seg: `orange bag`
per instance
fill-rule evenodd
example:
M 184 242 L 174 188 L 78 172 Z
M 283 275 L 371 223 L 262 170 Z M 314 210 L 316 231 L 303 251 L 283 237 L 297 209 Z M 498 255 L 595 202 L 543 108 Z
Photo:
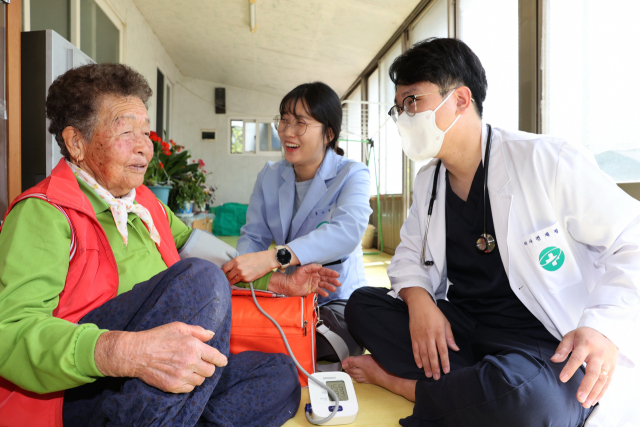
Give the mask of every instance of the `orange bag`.
M 292 351 L 301 366 L 310 374 L 316 372 L 316 349 L 315 332 L 317 320 L 317 294 L 310 294 L 305 297 L 283 297 L 268 291 L 255 291 L 256 298 L 263 310 L 276 320 L 282 329 L 286 336 Z M 267 353 L 282 353 L 288 355 L 284 342 L 278 330 L 272 322 L 261 313 L 255 305 L 249 289 L 232 289 L 232 319 L 230 343 L 230 352 L 235 354 L 245 351 L 259 351 Z M 299 381 L 304 388 L 308 385 L 308 378 L 299 371 Z

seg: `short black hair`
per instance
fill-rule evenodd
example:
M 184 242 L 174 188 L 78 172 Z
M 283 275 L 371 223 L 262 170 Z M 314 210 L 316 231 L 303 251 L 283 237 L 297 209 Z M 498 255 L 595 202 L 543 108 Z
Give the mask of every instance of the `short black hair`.
M 54 80 L 49 89 L 46 101 L 46 116 L 50 121 L 49 132 L 54 135 L 63 156 L 69 160 L 70 156 L 65 144 L 62 133 L 67 126 L 75 127 L 87 141 L 91 140 L 96 123 L 99 106 L 103 95 L 113 95 L 121 97 L 137 97 L 146 105 L 153 93 L 147 81 L 140 73 L 125 65 L 104 63 L 105 64 L 89 64 L 71 69 Z
M 400 56 L 394 60 L 389 70 L 390 77 L 395 85 L 409 85 L 421 82 L 428 82 L 437 85 L 440 89 L 440 95 L 445 96 L 452 87 L 466 86 L 470 89 L 477 114 L 482 117 L 483 110 L 483 103 L 486 97 L 487 83 L 485 71 L 479 59 L 471 49 L 463 42 L 454 38 L 438 38 L 434 37 L 418 42 Z
M 344 151 L 338 146 L 337 141 L 341 132 L 342 118 L 342 106 L 339 98 L 336 92 L 330 87 L 324 83 L 320 82 L 313 82 L 299 85 L 288 93 L 282 100 L 279 109 L 280 115 L 290 114 L 296 116 L 295 110 L 298 102 L 302 102 L 303 107 L 309 115 L 323 125 L 323 136 L 329 139 L 328 148 L 332 149 L 339 155 L 344 155 Z M 333 131 L 333 138 L 330 137 L 329 130 Z

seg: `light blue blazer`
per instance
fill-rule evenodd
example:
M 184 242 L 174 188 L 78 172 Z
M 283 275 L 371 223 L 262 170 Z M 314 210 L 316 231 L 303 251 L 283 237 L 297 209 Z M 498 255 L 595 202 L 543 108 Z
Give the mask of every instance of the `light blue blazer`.
M 273 240 L 279 245 L 288 245 L 303 265 L 311 263 L 325 264 L 341 260 L 343 263 L 327 266 L 339 273 L 342 286 L 328 297 L 320 297 L 319 302 L 324 303 L 334 299 L 347 299 L 355 289 L 366 285 L 361 241 L 369 221 L 372 210 L 369 203 L 370 195 L 370 174 L 366 164 L 338 156 L 332 149 L 328 150 L 295 217 L 293 217 L 294 201 L 296 196 L 294 168 L 287 160 L 267 163 L 257 178 L 247 213 L 247 224 L 242 227 L 236 250 L 241 254 L 267 250 Z M 286 272 L 290 273 L 298 267 L 290 267 Z

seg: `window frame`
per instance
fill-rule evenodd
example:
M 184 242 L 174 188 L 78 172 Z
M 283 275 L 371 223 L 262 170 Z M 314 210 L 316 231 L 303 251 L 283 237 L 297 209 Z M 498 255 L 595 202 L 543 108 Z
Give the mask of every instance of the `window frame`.
M 268 135 L 268 147 L 272 147 L 272 138 L 274 130 L 272 124 L 274 119 L 268 119 L 264 117 L 243 117 L 236 116 L 228 119 L 228 124 L 229 136 L 227 141 L 228 145 L 227 154 L 234 157 L 243 156 L 283 157 L 283 152 L 282 147 L 278 150 L 272 150 L 264 151 L 260 150 L 260 145 L 259 124 L 263 123 L 268 125 L 269 132 Z M 243 153 L 231 153 L 232 142 L 232 134 L 231 130 L 233 121 L 243 121 Z M 246 143 L 246 122 L 256 123 L 256 146 L 255 151 L 245 151 Z
M 160 64 L 156 63 L 156 76 L 155 89 L 153 95 L 153 101 L 155 104 L 156 111 L 153 115 L 155 119 L 152 127 L 158 134 L 158 136 L 164 140 L 168 140 L 172 138 L 171 134 L 172 130 L 171 126 L 173 115 L 173 106 L 175 94 L 170 95 L 167 101 L 167 89 L 170 89 L 173 93 L 174 84 L 168 76 L 164 67 Z M 158 133 L 158 115 L 160 111 L 159 108 L 162 108 L 162 129 Z M 158 73 L 162 74 L 162 93 L 158 88 Z M 162 95 L 162 106 L 159 106 L 158 98 Z M 169 115 L 167 115 L 167 108 L 169 111 Z
M 105 14 L 118 30 L 119 34 L 119 49 L 118 62 L 123 64 L 125 47 L 124 38 L 124 33 L 125 21 L 122 17 L 112 6 L 108 0 L 93 0 L 96 4 Z M 80 4 L 81 0 L 69 0 L 70 10 L 70 42 L 81 50 L 81 23 Z M 31 31 L 30 21 L 30 0 L 22 0 L 22 31 Z

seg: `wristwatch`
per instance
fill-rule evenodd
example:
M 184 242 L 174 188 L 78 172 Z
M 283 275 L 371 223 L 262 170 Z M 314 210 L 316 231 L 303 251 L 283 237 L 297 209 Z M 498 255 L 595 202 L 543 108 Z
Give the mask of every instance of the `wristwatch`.
M 279 264 L 281 269 L 288 267 L 291 261 L 292 257 L 291 252 L 284 246 L 277 246 L 275 247 L 276 251 L 276 259 Z

